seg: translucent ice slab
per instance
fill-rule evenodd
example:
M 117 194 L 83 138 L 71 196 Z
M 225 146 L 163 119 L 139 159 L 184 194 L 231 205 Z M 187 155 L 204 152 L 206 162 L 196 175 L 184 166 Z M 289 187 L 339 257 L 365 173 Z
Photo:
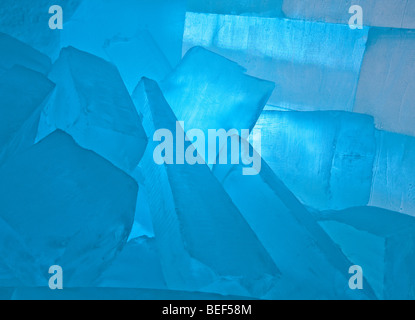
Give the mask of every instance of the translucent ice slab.
M 306 205 L 319 209 L 340 209 L 368 204 L 371 190 L 372 172 L 376 151 L 375 128 L 371 117 L 352 113 L 332 111 L 320 112 L 292 112 L 264 111 L 256 126 L 257 129 L 261 129 L 262 139 L 262 156 L 276 174 L 297 197 Z
M 125 243 L 130 232 L 133 221 L 138 188 L 134 180 L 106 160 L 94 153 L 81 148 L 64 132 L 56 131 L 37 144 L 11 158 L 0 168 L 0 194 L 1 258 L 15 276 L 26 286 L 48 286 L 48 268 L 53 265 L 59 265 L 63 269 L 65 286 L 88 286 L 93 284 L 96 279 L 105 269 Z
M 115 165 L 127 172 L 132 172 L 140 160 L 145 149 L 147 139 L 138 114 L 118 71 L 113 65 L 97 57 L 70 47 L 62 50 L 60 57 L 55 63 L 49 76 L 56 84 L 56 89 L 43 112 L 39 132 L 40 139 L 56 128 L 60 129 L 70 134 L 82 147 L 94 151 L 110 161 Z

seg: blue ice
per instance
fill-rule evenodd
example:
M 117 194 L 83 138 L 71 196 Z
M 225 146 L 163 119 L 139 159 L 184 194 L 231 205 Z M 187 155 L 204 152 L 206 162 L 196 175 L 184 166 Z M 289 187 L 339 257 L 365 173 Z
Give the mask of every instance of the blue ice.
M 378 207 L 415 216 L 415 172 L 414 168 L 415 160 L 415 137 L 382 131 L 377 132 L 377 148 L 376 159 L 374 164 L 371 196 L 369 204 Z
M 322 110 L 341 110 L 352 111 L 359 77 L 360 68 L 366 46 L 368 27 L 361 30 L 351 30 L 348 25 L 331 24 L 279 18 L 272 18 L 196 13 L 188 12 L 186 16 L 186 23 L 183 38 L 183 53 L 195 46 L 202 46 L 236 62 L 247 69 L 247 74 L 274 82 L 276 87 L 268 103 L 274 106 L 303 111 Z
M 71 19 L 65 23 L 61 38 L 61 47 L 71 46 L 98 56 L 105 59 L 110 60 L 104 48 L 107 42 L 115 37 L 124 38 L 131 38 L 145 30 L 151 34 L 159 48 L 166 57 L 169 64 L 173 66 L 180 62 L 186 0 L 173 0 L 169 1 L 161 0 L 124 0 L 121 5 L 119 0 L 88 0 L 81 3 Z M 129 59 L 136 55 L 135 51 L 131 51 Z
M 369 38 L 367 46 L 367 50 L 363 61 L 354 108 L 355 112 L 367 114 L 374 116 L 377 128 L 398 133 L 415 136 L 415 114 L 414 110 L 415 90 L 415 64 L 414 60 L 415 54 L 415 30 L 410 30 L 396 29 L 372 28 L 369 34 Z M 413 5 L 415 2 L 409 2 Z
M 232 295 L 238 295 L 261 298 L 277 285 L 280 272 L 239 211 L 206 165 L 156 165 L 153 158 L 153 152 L 157 143 L 151 141 L 140 164 L 143 169 L 144 181 L 151 213 L 156 241 L 167 286 L 171 289 L 210 292 Z M 177 118 L 173 113 L 155 82 L 144 78 L 134 91 L 133 98 L 137 108 L 143 115 L 143 125 L 148 136 L 152 137 L 157 129 L 167 129 L 175 132 Z
M 262 156 L 276 174 L 287 186 L 305 205 L 322 210 L 347 208 L 355 206 L 363 206 L 369 203 L 372 181 L 372 172 L 376 151 L 376 145 L 375 130 L 372 118 L 368 116 L 338 111 L 293 112 L 269 111 L 263 112 L 255 128 L 261 130 L 262 138 Z
M 15 65 L 10 69 L 6 70 L 0 74 L 0 99 L 1 103 L 0 112 L 0 164 L 10 156 L 34 144 L 38 129 L 40 115 L 43 108 L 54 88 L 54 84 L 42 74 L 19 65 Z
M 298 0 L 283 0 L 282 10 L 287 17 L 292 19 L 309 20 L 331 23 L 348 24 L 349 20 L 352 16 L 349 12 L 350 7 L 357 4 L 363 8 L 364 26 L 372 26 L 396 28 L 402 28 L 415 29 L 415 2 L 406 0 L 397 0 L 393 1 L 385 0 L 346 0 L 342 1 L 334 0 L 310 0 L 306 1 Z
M 350 260 L 363 269 L 364 277 L 375 291 L 377 298 L 382 299 L 415 299 L 415 274 L 412 267 L 415 262 L 415 240 L 413 232 L 415 225 L 415 218 L 382 209 L 367 207 L 356 207 L 342 211 L 324 212 L 316 215 L 319 223 Z
M 16 65 L 20 65 L 33 70 L 39 72 L 43 74 L 47 74 L 51 67 L 51 61 L 49 57 L 45 55 L 26 44 L 4 33 L 0 33 L 0 68 L 5 69 L 11 68 Z
M 20 153 L 9 158 L 0 170 L 0 220 L 1 234 L 0 248 L 2 260 L 7 266 L 9 271 L 19 282 L 14 283 L 13 287 L 23 286 L 47 286 L 48 270 L 51 265 L 60 265 L 65 271 L 65 286 L 72 287 L 93 285 L 97 278 L 109 265 L 126 242 L 133 223 L 138 187 L 132 178 L 95 153 L 79 147 L 70 136 L 61 131 L 56 131 L 43 140 Z
M 74 48 L 69 47 L 62 50 L 59 58 L 55 63 L 49 75 L 50 79 L 56 83 L 56 89 L 43 111 L 39 131 L 39 139 L 58 128 L 70 134 L 82 147 L 94 151 L 110 161 L 118 167 L 127 172 L 132 172 L 138 164 L 145 150 L 147 139 L 140 118 L 118 71 L 113 65 L 100 58 Z
M 222 184 L 224 188 L 281 271 L 281 276 L 284 282 L 283 290 L 286 298 L 297 299 L 328 299 L 353 298 L 357 299 L 365 297 L 358 292 L 353 292 L 341 285 L 333 287 L 333 283 L 348 283 L 344 271 L 350 267 L 351 263 L 317 223 L 317 222 L 307 210 L 275 174 L 264 160 L 262 161 L 261 172 L 255 176 L 244 176 L 241 169 L 242 165 L 215 165 L 212 171 Z M 370 288 L 366 288 L 366 297 L 373 297 Z
M 231 14 L 235 15 L 264 16 L 269 17 L 282 16 L 282 8 L 283 0 L 230 0 L 226 1 L 220 0 L 211 0 L 207 1 L 193 0 L 188 0 L 187 5 L 187 11 L 204 13 L 208 13 Z

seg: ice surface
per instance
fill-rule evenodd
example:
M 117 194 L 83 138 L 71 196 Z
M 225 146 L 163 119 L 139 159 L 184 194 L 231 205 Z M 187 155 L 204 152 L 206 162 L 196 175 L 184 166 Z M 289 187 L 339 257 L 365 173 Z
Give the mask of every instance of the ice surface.
M 78 144 L 87 149 L 92 150 L 109 160 L 118 167 L 128 172 L 133 171 L 141 158 L 146 146 L 146 136 L 138 114 L 118 71 L 113 65 L 97 57 L 70 47 L 62 50 L 60 57 L 55 63 L 49 76 L 56 84 L 56 89 L 51 99 L 42 114 L 41 124 L 39 130 L 39 138 L 43 137 L 56 128 L 60 129 L 70 134 Z
M 157 143 L 151 142 L 140 164 L 145 180 L 145 185 L 151 211 L 155 236 L 165 278 L 169 289 L 212 292 L 257 297 L 264 296 L 277 282 L 280 273 L 270 257 L 229 197 L 206 165 L 156 165 L 152 155 Z M 143 125 L 150 138 L 157 129 L 167 129 L 176 132 L 176 119 L 155 82 L 143 78 L 132 96 L 137 107 L 143 115 Z
M 354 110 L 356 112 L 373 115 L 376 121 L 377 127 L 384 130 L 415 136 L 415 115 L 413 103 L 415 99 L 415 30 L 376 29 L 370 31 L 367 51 L 363 63 L 359 82 Z M 415 1 L 411 3 L 415 6 Z
M 414 218 L 394 212 L 387 211 L 379 208 L 361 207 L 349 209 L 341 212 L 327 212 L 320 214 L 319 219 L 322 226 L 352 262 L 362 267 L 364 276 L 375 291 L 379 299 L 415 299 L 415 274 L 413 267 L 415 261 L 414 234 L 415 222 Z
M 143 77 L 151 78 L 158 82 L 165 78 L 172 69 L 168 60 L 156 43 L 151 35 L 148 31 L 142 31 L 132 38 L 119 38 L 117 37 L 108 41 L 105 46 L 105 50 L 111 60 L 118 68 L 129 92 L 132 93 L 140 79 Z
M 26 286 L 47 286 L 48 269 L 52 265 L 59 265 L 63 268 L 65 277 L 65 286 L 89 286 L 111 261 L 126 241 L 133 223 L 137 192 L 137 184 L 131 178 L 95 153 L 80 148 L 71 137 L 61 131 L 56 131 L 42 141 L 10 159 L 0 170 L 0 196 L 1 256 L 2 261 L 9 267 L 11 272 Z
M 274 87 L 273 83 L 248 76 L 244 74 L 244 69 L 235 63 L 200 47 L 195 47 L 188 52 L 179 65 L 161 84 L 164 95 L 179 121 L 184 121 L 185 131 L 192 129 L 201 129 L 208 138 L 208 129 L 223 129 L 227 130 L 234 129 L 238 130 L 247 129 L 252 129 L 264 107 Z
M 413 137 L 381 131 L 377 133 L 378 147 L 374 168 L 373 184 L 371 194 L 370 205 L 404 213 L 415 216 L 415 172 L 414 168 L 415 160 L 415 138 Z
M 192 12 L 213 13 L 227 14 L 250 15 L 255 15 L 271 17 L 277 16 L 281 16 L 282 12 L 281 8 L 282 6 L 283 0 L 230 0 L 226 1 L 220 0 L 207 0 L 203 1 L 197 0 L 188 0 L 187 5 L 187 10 Z
M 45 74 L 47 74 L 51 67 L 51 63 L 50 58 L 29 46 L 10 36 L 4 33 L 0 33 L 0 68 L 7 69 L 12 67 L 15 65 L 20 65 L 38 72 Z
M 35 142 L 40 115 L 43 107 L 46 100 L 54 89 L 54 84 L 41 74 L 18 65 L 17 65 L 0 74 L 0 165 L 9 156 L 31 145 Z
M 213 166 L 213 172 L 222 184 L 229 195 L 281 271 L 282 277 L 290 286 L 284 289 L 285 298 L 304 299 L 318 299 L 351 298 L 358 292 L 350 292 L 344 270 L 348 270 L 351 264 L 305 208 L 276 176 L 266 162 L 262 160 L 261 171 L 257 176 L 242 176 L 242 165 L 217 165 Z M 370 292 L 369 288 L 366 293 Z
M 155 239 L 146 237 L 140 237 L 128 242 L 109 269 L 104 272 L 99 283 L 99 287 L 114 288 L 140 288 L 163 289 L 167 289 L 162 270 Z
M 69 21 L 72 15 L 82 0 L 56 0 L 52 2 L 48 0 L 18 0 L 2 0 L 0 8 L 0 31 L 8 34 L 52 57 L 56 58 L 60 50 L 60 38 L 61 34 L 60 30 L 50 30 L 48 22 L 52 15 L 48 13 L 49 9 L 52 5 L 60 5 L 63 10 L 63 16 L 64 22 Z
M 72 46 L 108 60 L 104 47 L 107 41 L 115 37 L 126 38 L 131 38 L 143 30 L 147 30 L 152 36 L 159 47 L 166 57 L 170 65 L 174 66 L 180 61 L 185 12 L 186 8 L 186 0 L 173 0 L 169 1 L 161 0 L 123 0 L 121 4 L 119 0 L 90 0 L 83 1 L 70 21 L 66 23 L 62 32 L 62 47 Z M 130 60 L 137 53 L 131 52 Z
M 342 1 L 334 0 L 313 0 L 309 1 L 295 0 L 283 0 L 283 4 L 282 8 L 285 15 L 290 18 L 299 19 L 313 20 L 331 23 L 335 23 L 348 24 L 349 20 L 352 16 L 349 12 L 349 8 L 353 5 L 358 5 L 362 7 L 363 11 L 364 25 L 369 26 L 390 27 L 397 28 L 415 28 L 415 2 L 410 0 L 397 0 L 393 1 L 385 0 L 346 0 Z
M 298 110 L 343 110 L 352 111 L 354 102 L 361 64 L 367 39 L 368 29 L 360 30 L 351 30 L 348 25 L 340 25 L 273 18 L 192 13 L 188 12 L 186 16 L 185 32 L 183 38 L 183 52 L 194 46 L 202 46 L 238 63 L 247 69 L 248 74 L 257 77 L 275 82 L 276 87 L 269 103 L 275 106 Z
M 368 205 L 372 180 L 372 172 L 376 149 L 375 129 L 372 118 L 368 116 L 344 112 L 332 111 L 318 112 L 292 112 L 264 111 L 256 126 L 262 132 L 262 156 L 276 174 L 297 197 L 306 205 L 319 209 L 342 209 L 354 206 Z

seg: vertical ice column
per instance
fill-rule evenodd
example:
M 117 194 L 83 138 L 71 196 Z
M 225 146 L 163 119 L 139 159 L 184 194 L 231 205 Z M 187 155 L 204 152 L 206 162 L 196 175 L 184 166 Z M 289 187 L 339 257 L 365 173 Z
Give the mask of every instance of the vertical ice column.
M 372 172 L 376 149 L 375 129 L 372 118 L 368 116 L 344 112 L 331 111 L 319 112 L 292 112 L 264 111 L 256 126 L 262 132 L 262 156 L 276 174 L 297 197 L 306 205 L 318 209 L 342 209 L 355 206 L 368 205 L 372 181 Z
M 145 150 L 147 139 L 138 114 L 118 71 L 115 66 L 97 57 L 70 47 L 62 50 L 59 58 L 55 63 L 49 76 L 56 84 L 56 89 L 43 112 L 39 132 L 40 139 L 56 128 L 60 129 L 70 134 L 78 144 L 87 149 L 92 150 L 109 160 L 118 167 L 129 173 L 135 169 Z
M 183 53 L 195 46 L 201 46 L 234 61 L 246 69 L 249 75 L 274 82 L 276 87 L 269 101 L 271 105 L 300 111 L 327 110 L 341 110 L 352 111 L 359 77 L 360 68 L 364 53 L 367 39 L 368 28 L 361 30 L 351 30 L 348 25 L 343 25 L 277 18 L 194 13 L 188 12 L 186 16 L 185 32 L 183 38 Z
M 367 114 L 374 116 L 377 127 L 380 129 L 415 136 L 415 109 L 414 105 L 415 95 L 415 30 L 383 29 L 373 28 L 369 34 L 368 47 L 363 61 L 354 110 L 356 112 Z
M 277 285 L 280 272 L 256 236 L 223 188 L 206 165 L 172 164 L 157 165 L 152 155 L 158 143 L 151 141 L 140 164 L 144 177 L 157 245 L 161 259 L 164 276 L 170 289 L 234 294 L 260 298 Z M 143 78 L 133 95 L 134 102 L 143 116 L 143 124 L 148 136 L 152 138 L 157 129 L 166 129 L 176 135 L 176 118 L 168 105 L 156 83 Z M 186 142 L 185 147 L 193 148 L 190 142 Z M 175 149 L 177 141 L 173 142 Z

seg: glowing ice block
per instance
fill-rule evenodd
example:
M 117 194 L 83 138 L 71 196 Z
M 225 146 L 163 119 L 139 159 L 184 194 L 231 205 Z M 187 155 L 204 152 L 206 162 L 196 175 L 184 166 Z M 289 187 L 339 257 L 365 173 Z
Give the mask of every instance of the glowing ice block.
M 282 16 L 282 11 L 281 9 L 283 0 L 230 0 L 226 1 L 220 0 L 209 0 L 205 1 L 195 0 L 188 0 L 187 5 L 187 10 L 193 12 L 212 13 L 227 14 L 250 15 L 250 16 L 255 15 L 271 17 L 278 16 Z
M 368 204 L 371 190 L 372 172 L 376 150 L 375 128 L 371 117 L 352 113 L 334 111 L 308 112 L 294 112 L 264 111 L 256 126 L 257 129 L 261 129 L 262 141 L 262 156 L 276 174 L 297 197 L 306 205 L 319 209 L 339 209 Z

